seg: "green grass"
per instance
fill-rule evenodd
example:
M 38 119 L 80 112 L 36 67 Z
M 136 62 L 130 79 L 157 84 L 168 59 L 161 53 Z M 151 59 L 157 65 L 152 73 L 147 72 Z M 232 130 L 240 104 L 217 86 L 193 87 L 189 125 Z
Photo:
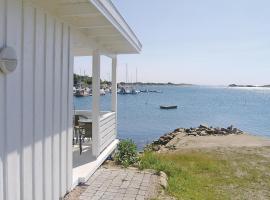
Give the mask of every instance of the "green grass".
M 187 151 L 187 152 L 164 154 L 159 154 L 148 152 L 143 155 L 141 159 L 141 169 L 154 169 L 158 171 L 164 171 L 169 177 L 169 185 L 167 192 L 178 199 L 194 199 L 198 200 L 211 199 L 218 199 L 222 200 L 231 199 L 257 199 L 263 197 L 269 197 L 270 185 L 270 159 L 266 161 L 265 157 L 256 154 L 228 152 L 229 153 L 194 151 Z

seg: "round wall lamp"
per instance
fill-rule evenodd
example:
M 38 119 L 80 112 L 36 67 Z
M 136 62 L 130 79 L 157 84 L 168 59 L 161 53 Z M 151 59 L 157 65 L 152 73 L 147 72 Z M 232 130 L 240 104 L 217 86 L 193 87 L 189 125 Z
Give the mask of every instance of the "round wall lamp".
M 10 47 L 7 47 L 0 50 L 0 71 L 5 74 L 8 74 L 14 71 L 17 67 L 17 57 L 16 53 L 14 49 Z

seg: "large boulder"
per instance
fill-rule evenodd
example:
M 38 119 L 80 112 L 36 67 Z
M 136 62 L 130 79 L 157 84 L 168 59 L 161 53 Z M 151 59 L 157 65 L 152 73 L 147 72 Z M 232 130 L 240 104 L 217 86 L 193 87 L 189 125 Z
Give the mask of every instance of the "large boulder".
M 165 172 L 161 171 L 159 172 L 160 180 L 160 184 L 165 190 L 168 186 L 168 178 Z

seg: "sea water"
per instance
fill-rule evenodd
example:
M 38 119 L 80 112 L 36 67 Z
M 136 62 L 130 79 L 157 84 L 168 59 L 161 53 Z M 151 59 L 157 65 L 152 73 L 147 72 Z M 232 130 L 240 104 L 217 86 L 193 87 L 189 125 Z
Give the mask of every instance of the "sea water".
M 162 135 L 180 127 L 188 128 L 197 126 L 201 124 L 206 124 L 215 127 L 227 127 L 231 125 L 251 134 L 256 135 L 270 137 L 270 89 L 254 88 L 236 88 L 195 86 L 147 86 L 138 89 L 146 89 L 163 91 L 160 93 L 141 93 L 137 95 L 118 95 L 118 137 L 121 139 L 129 138 L 135 141 L 140 150 L 146 144 L 156 139 Z M 74 97 L 74 109 L 91 109 L 91 105 L 92 97 L 82 97 L 78 98 Z M 105 111 L 110 110 L 111 104 L 111 94 L 105 96 L 101 96 L 101 110 Z M 161 110 L 159 105 L 177 105 L 179 109 L 171 110 Z

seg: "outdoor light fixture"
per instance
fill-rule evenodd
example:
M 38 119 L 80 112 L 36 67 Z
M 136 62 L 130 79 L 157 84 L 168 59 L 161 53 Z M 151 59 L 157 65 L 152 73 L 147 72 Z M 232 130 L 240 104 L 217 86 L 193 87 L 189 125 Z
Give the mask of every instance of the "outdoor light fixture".
M 0 50 L 0 71 L 5 74 L 8 74 L 14 71 L 17 67 L 17 58 L 16 53 L 14 49 L 10 47 L 7 47 Z

